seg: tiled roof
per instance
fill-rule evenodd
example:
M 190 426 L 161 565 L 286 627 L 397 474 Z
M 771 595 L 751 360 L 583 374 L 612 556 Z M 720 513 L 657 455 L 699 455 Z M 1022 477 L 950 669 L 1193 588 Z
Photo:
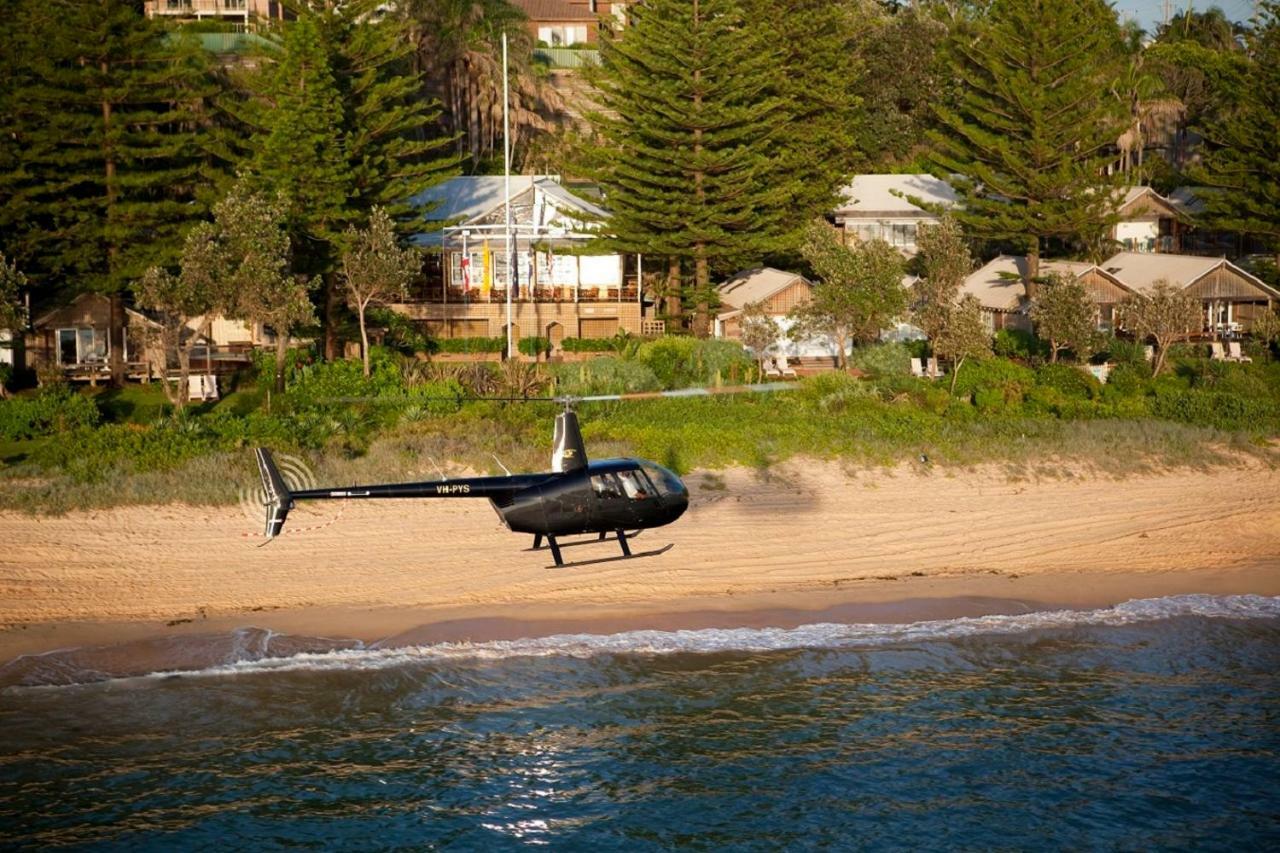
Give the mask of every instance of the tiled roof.
M 522 10 L 531 21 L 596 21 L 598 16 L 590 11 L 589 7 L 570 4 L 561 0 L 507 0 L 514 6 Z

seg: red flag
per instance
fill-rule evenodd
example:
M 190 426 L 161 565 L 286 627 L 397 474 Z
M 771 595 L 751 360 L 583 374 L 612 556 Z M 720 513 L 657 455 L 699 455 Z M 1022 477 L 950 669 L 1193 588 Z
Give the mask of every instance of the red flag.
M 469 293 L 471 288 L 470 260 L 469 253 L 464 253 L 461 262 L 461 275 L 463 288 L 465 293 Z

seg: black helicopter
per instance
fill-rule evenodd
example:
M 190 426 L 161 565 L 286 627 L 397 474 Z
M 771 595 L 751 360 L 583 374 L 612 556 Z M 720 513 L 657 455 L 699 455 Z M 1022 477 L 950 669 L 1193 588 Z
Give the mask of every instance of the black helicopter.
M 637 531 L 667 525 L 680 518 L 689 505 L 688 489 L 678 476 L 666 468 L 647 460 L 628 458 L 588 461 L 572 399 L 558 398 L 566 406 L 555 421 L 551 472 L 325 489 L 290 490 L 266 448 L 255 450 L 265 493 L 266 518 L 265 535 L 270 540 L 280 534 L 288 514 L 298 500 L 385 498 L 488 498 L 510 531 L 535 535 L 533 550 L 540 549 L 545 538 L 557 567 L 565 565 L 557 537 L 597 533 L 599 541 L 615 534 L 625 560 L 634 556 L 628 544 L 628 530 Z M 619 399 L 614 396 L 582 399 Z M 667 396 L 663 394 L 622 396 Z

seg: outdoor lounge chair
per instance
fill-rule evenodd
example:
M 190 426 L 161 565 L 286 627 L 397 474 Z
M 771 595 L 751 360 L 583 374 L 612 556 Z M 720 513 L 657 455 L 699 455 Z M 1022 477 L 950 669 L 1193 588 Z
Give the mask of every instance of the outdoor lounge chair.
M 910 360 L 912 377 L 924 377 L 924 370 L 923 363 L 921 358 L 912 357 Z
M 1228 352 L 1228 360 L 1244 363 L 1252 363 L 1251 357 L 1244 355 L 1242 351 L 1242 347 L 1240 341 L 1232 341 L 1227 344 Z
M 797 372 L 789 366 L 787 358 L 784 354 L 779 353 L 776 358 L 776 366 L 783 378 L 789 378 L 793 379 L 798 378 Z
M 764 375 L 769 378 L 774 379 L 778 379 L 782 378 L 782 373 L 777 367 L 774 359 L 770 358 L 763 361 Z
M 930 378 L 940 378 L 943 374 L 939 367 L 937 357 L 932 357 L 927 360 L 926 374 Z
M 1217 341 L 1210 343 L 1211 353 L 1211 360 L 1216 361 L 1227 361 L 1227 356 L 1222 343 Z

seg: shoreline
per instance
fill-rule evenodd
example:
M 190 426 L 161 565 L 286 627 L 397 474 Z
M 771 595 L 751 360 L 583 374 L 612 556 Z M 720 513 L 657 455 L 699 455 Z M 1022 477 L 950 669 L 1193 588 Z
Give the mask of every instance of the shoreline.
M 836 601 L 831 593 L 779 593 L 740 597 L 731 608 L 704 601 L 668 602 L 653 609 L 551 606 L 425 610 L 414 608 L 325 608 L 246 612 L 178 622 L 80 622 L 48 623 L 0 633 L 0 688 L 41 684 L 78 683 L 164 672 L 193 671 L 237 660 L 359 648 L 390 648 L 488 642 L 567 635 L 610 635 L 643 630 L 671 632 L 717 629 L 787 629 L 822 623 L 894 625 L 996 615 L 1013 615 L 1047 611 L 1104 609 L 1131 600 L 1183 595 L 1280 595 L 1279 561 L 1238 569 L 1149 573 L 1112 573 L 1101 578 L 1080 574 L 1064 575 L 910 578 L 903 581 L 875 580 L 844 592 Z M 58 675 L 31 675 L 49 663 Z
M 616 561 L 613 542 L 581 547 L 587 563 L 554 570 L 547 554 L 526 552 L 529 542 L 506 531 L 484 502 L 403 502 L 389 515 L 385 503 L 352 501 L 333 516 L 298 511 L 297 527 L 311 529 L 263 548 L 247 534 L 253 524 L 238 508 L 132 507 L 45 519 L 0 512 L 0 663 L 61 649 L 170 642 L 255 627 L 280 634 L 413 644 L 657 628 L 788 627 L 820 621 L 905 622 L 1031 609 L 1082 609 L 1180 593 L 1280 595 L 1280 475 L 1260 463 L 1108 480 L 1096 476 L 1014 483 L 999 470 L 945 471 L 905 467 L 885 472 L 850 471 L 835 463 L 810 461 L 759 472 L 744 469 L 690 474 L 691 508 L 685 518 L 670 527 L 644 532 L 636 551 L 671 549 L 639 560 Z

